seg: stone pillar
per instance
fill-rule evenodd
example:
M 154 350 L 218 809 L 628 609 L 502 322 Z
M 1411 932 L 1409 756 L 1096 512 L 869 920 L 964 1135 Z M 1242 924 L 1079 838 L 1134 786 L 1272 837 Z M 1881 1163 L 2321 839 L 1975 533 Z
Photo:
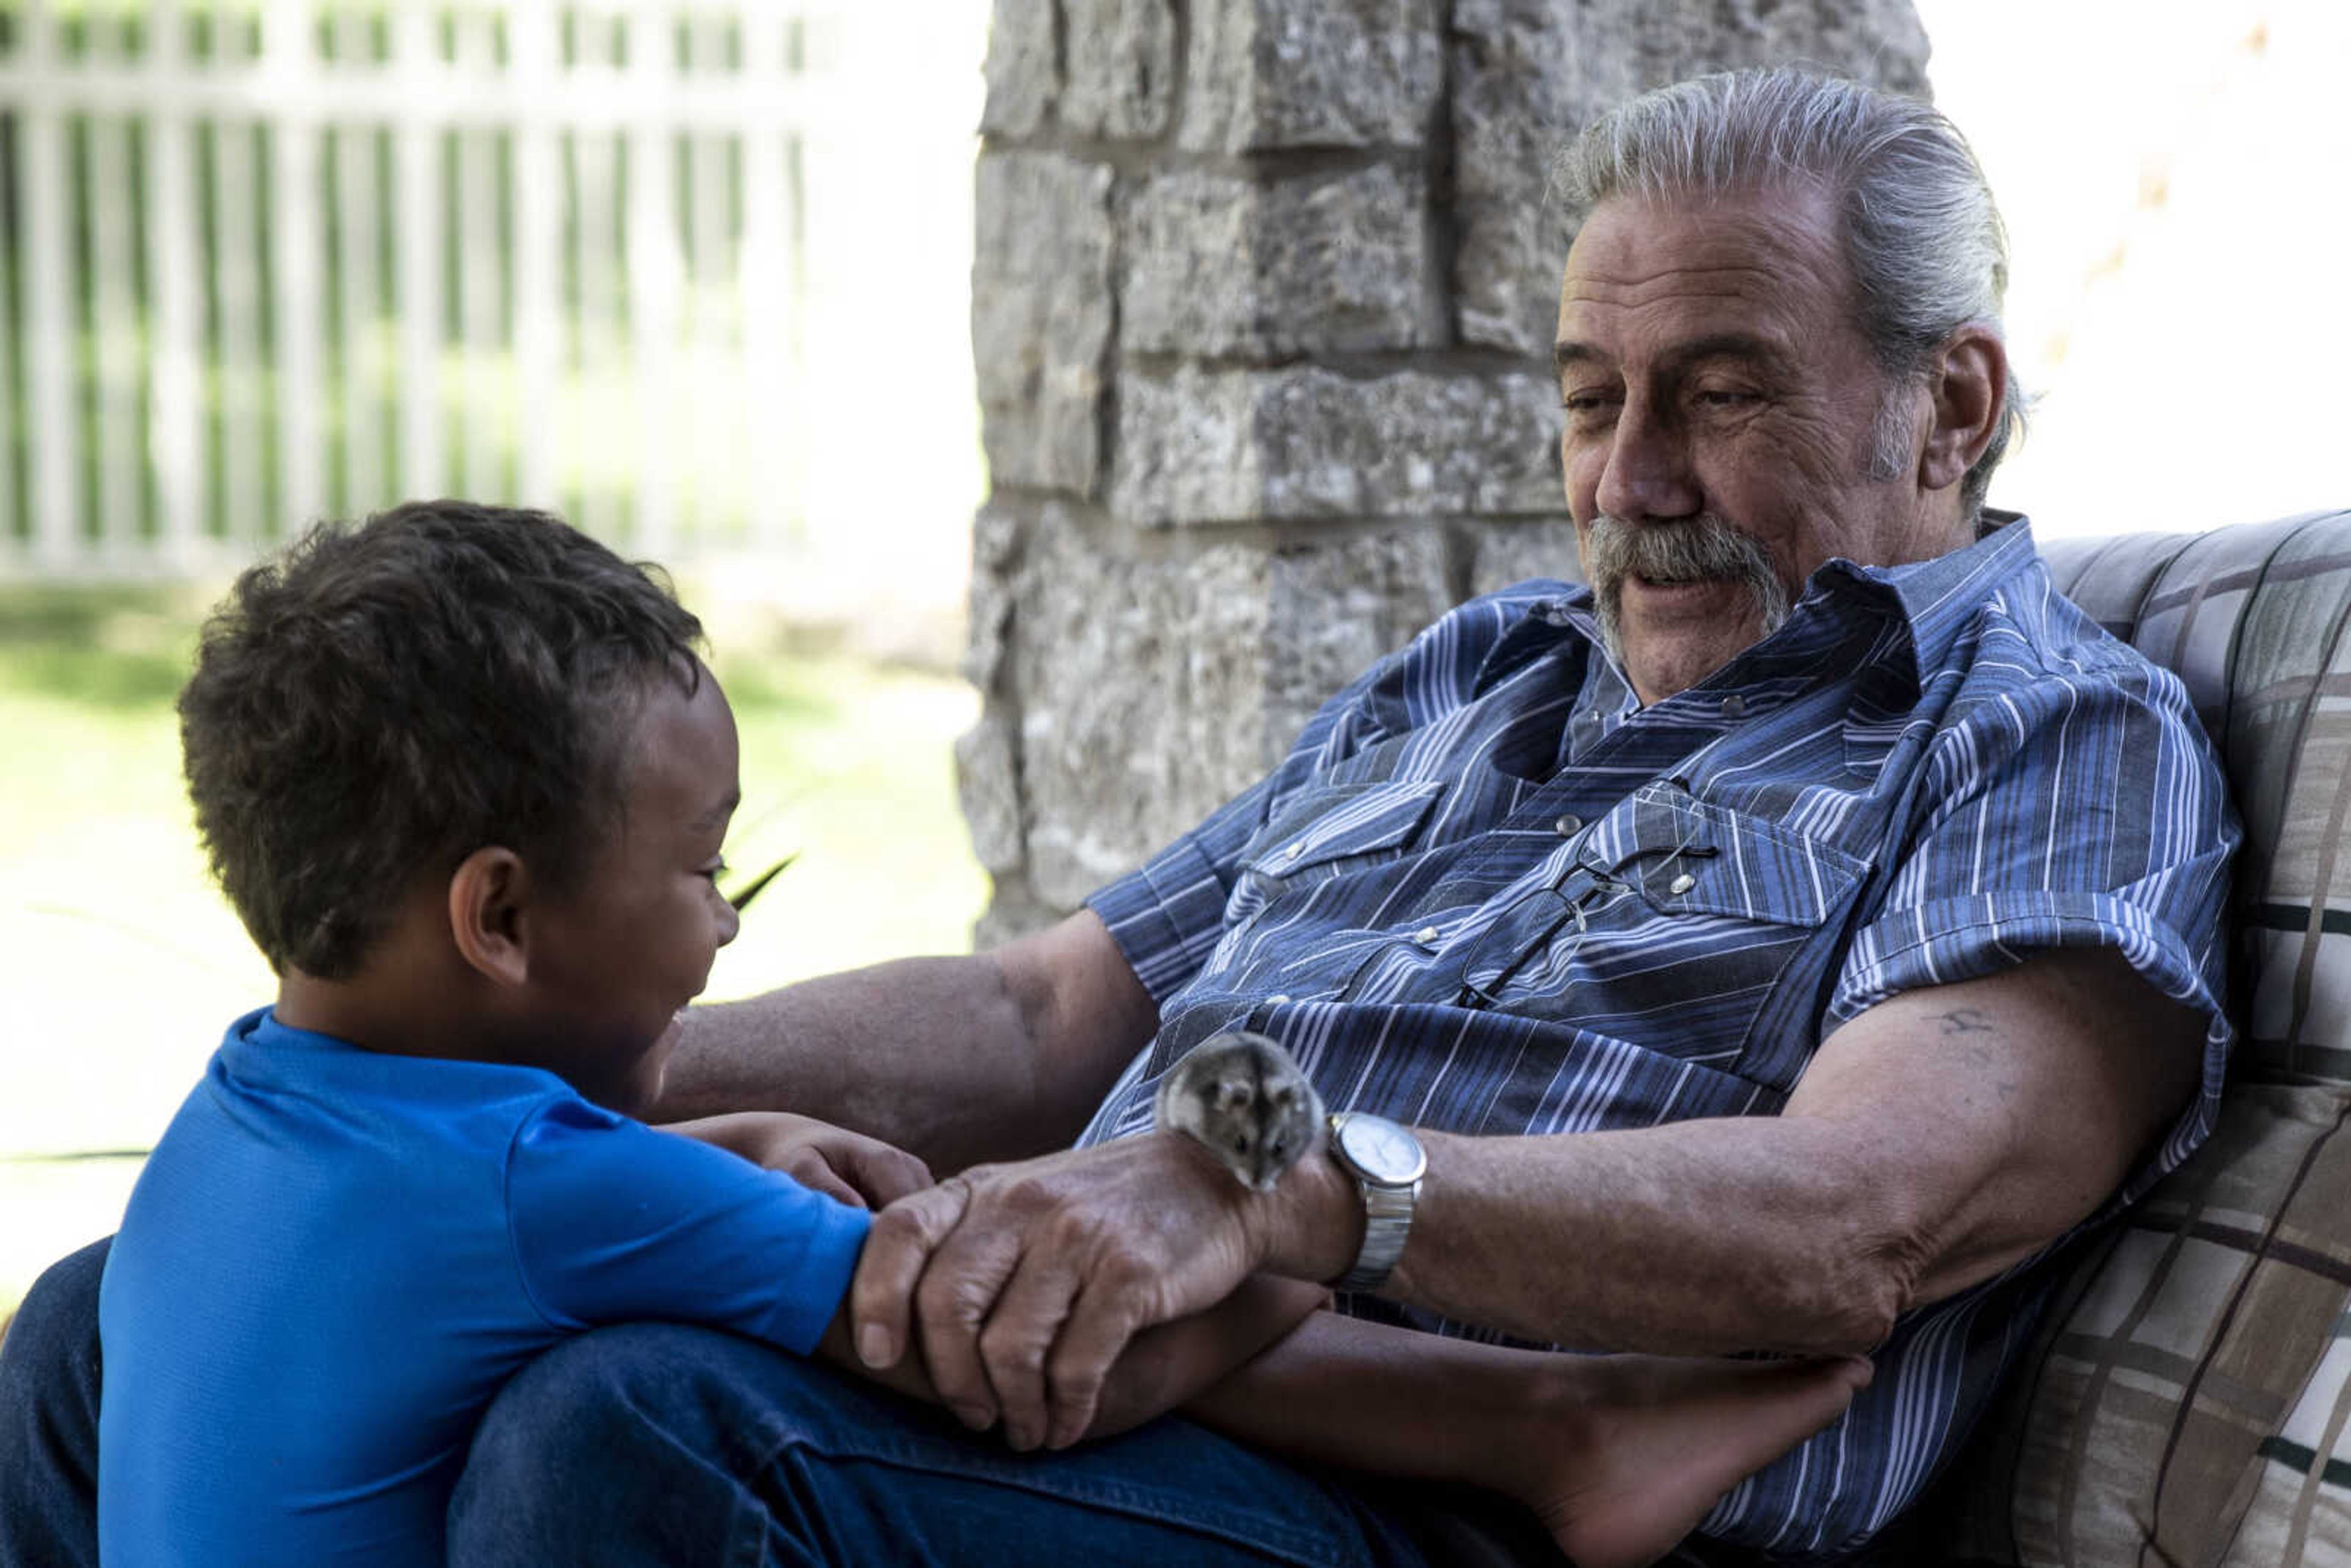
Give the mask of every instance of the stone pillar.
M 1560 266 L 1578 219 L 1547 193 L 1551 157 L 1578 127 L 1612 102 L 1702 68 L 1803 59 L 1902 90 L 1923 91 L 1927 41 L 1907 0 L 995 0 L 977 193 L 973 332 L 992 493 L 976 520 L 968 673 L 986 698 L 981 723 L 957 745 L 963 804 L 997 894 L 977 934 L 983 946 L 1050 922 L 1262 773 L 1324 697 L 1454 602 L 1525 576 L 1573 573 L 1547 359 Z

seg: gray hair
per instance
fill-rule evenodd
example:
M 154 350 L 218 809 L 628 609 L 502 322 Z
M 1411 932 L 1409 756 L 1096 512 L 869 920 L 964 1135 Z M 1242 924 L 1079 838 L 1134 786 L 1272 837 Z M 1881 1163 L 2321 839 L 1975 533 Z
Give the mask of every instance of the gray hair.
M 1645 93 L 1610 111 L 1584 130 L 1558 160 L 1556 183 L 1583 211 L 1614 195 L 1667 200 L 1789 184 L 1818 183 L 1837 204 L 1844 253 L 1855 285 L 1859 328 L 1889 377 L 1914 379 L 1952 331 L 1970 320 L 1999 326 L 2008 268 L 2005 232 L 1981 170 L 1958 128 L 1928 104 L 1793 66 L 1707 75 Z M 1979 512 L 1992 472 L 2022 429 L 2026 400 L 2011 372 L 1993 440 L 1962 480 L 1961 501 L 1971 517 Z M 1883 430 L 1873 434 L 1883 457 Z

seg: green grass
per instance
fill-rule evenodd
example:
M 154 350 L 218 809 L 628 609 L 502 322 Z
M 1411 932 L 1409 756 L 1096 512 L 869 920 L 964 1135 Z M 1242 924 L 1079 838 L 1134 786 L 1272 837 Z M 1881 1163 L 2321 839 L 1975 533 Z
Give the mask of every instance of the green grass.
M 270 998 L 271 977 L 207 877 L 180 785 L 173 705 L 204 600 L 185 590 L 0 590 L 0 951 L 8 1040 L 0 1053 L 0 1313 L 8 1311 L 46 1262 L 112 1228 L 138 1162 L 55 1156 L 151 1145 L 234 1015 Z M 747 995 L 799 977 L 907 953 L 963 951 L 987 894 L 954 799 L 950 742 L 977 717 L 977 697 L 956 678 L 778 650 L 771 639 L 722 635 L 712 660 L 737 710 L 745 799 L 727 854 L 746 876 L 789 852 L 799 858 L 747 912 L 739 940 L 719 956 L 709 996 Z

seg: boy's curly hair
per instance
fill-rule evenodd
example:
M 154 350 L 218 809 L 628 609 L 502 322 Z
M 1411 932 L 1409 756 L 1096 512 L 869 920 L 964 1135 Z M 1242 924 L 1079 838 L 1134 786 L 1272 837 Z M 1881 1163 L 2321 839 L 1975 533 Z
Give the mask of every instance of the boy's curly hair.
M 185 775 L 213 871 L 274 970 L 350 978 L 420 874 L 444 874 L 478 847 L 503 844 L 559 888 L 573 883 L 624 806 L 632 723 L 650 685 L 665 677 L 694 690 L 702 630 L 656 568 L 632 565 L 555 517 L 540 513 L 446 500 L 407 504 L 357 524 L 322 523 L 276 559 L 247 570 L 204 627 L 194 673 L 179 699 Z

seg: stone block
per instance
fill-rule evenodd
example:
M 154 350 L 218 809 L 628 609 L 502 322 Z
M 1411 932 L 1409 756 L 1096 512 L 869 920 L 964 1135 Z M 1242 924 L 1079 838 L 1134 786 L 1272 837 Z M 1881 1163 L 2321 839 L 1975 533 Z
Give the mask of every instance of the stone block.
M 1431 288 L 1423 179 L 1383 164 L 1343 174 L 1263 182 L 1189 170 L 1153 180 L 1129 204 L 1123 224 L 1121 346 L 1124 351 L 1264 358 L 1311 351 L 1410 349 L 1426 345 L 1425 302 Z
M 1420 146 L 1442 88 L 1442 55 L 1435 0 L 1196 0 L 1191 8 L 1186 102 L 1178 140 L 1188 149 L 1238 152 L 1303 147 Z
M 1272 371 L 1180 371 L 1162 377 L 1129 372 L 1122 383 L 1114 510 L 1131 523 L 1154 526 L 1464 514 L 1492 516 L 1556 513 L 1561 504 L 1556 393 L 1545 377 L 1530 373 L 1479 377 L 1416 371 L 1359 379 L 1312 366 Z
M 1710 5 L 1657 5 L 1650 0 L 1590 0 L 1570 8 L 1548 0 L 1456 0 L 1449 36 L 1453 71 L 1457 329 L 1462 341 L 1533 354 L 1546 353 L 1555 324 L 1559 274 L 1581 213 L 1567 210 L 1552 188 L 1551 172 L 1559 150 L 1593 118 L 1639 92 L 1704 70 L 1802 60 L 1890 89 L 1924 94 L 1927 37 L 1908 0 L 1725 0 Z
M 1275 518 L 1464 512 L 1491 516 L 1556 510 L 1560 503 L 1557 392 L 1545 378 L 1529 374 L 1471 379 L 1456 374 L 1411 372 L 1360 381 L 1317 370 L 1284 375 L 1274 382 L 1261 405 L 1258 427 L 1267 515 Z
M 1209 549 L 1183 564 L 1103 557 L 1073 534 L 1060 534 L 1032 551 L 1015 632 L 1015 679 L 1024 696 L 1019 738 L 1029 886 L 1051 908 L 1071 911 L 1092 890 L 1123 873 L 1252 779 L 1263 745 L 1259 649 L 1263 643 L 1269 559 L 1261 551 L 1237 544 Z
M 1061 0 L 1066 57 L 1066 80 L 1059 107 L 1061 126 L 1075 134 L 1125 140 L 1158 138 L 1167 131 L 1172 116 L 1176 82 L 1176 20 L 1167 0 Z
M 1043 126 L 1061 87 L 1055 37 L 1056 19 L 1053 0 L 995 0 L 985 66 L 986 94 L 980 128 L 985 135 L 1015 138 L 1031 137 Z
M 1345 537 L 1277 554 L 1238 542 L 1210 546 L 1176 559 L 1140 559 L 1105 554 L 1071 528 L 1040 528 L 1022 571 L 1022 611 L 1014 629 L 1016 679 L 1023 695 L 1019 742 L 1029 888 L 1050 909 L 1071 910 L 1093 889 L 1125 873 L 1262 774 L 1286 750 L 1297 729 L 1324 698 L 1443 609 L 1440 543 L 1430 528 Z
M 954 747 L 959 800 L 971 834 L 976 859 L 993 875 L 1001 876 L 1020 870 L 1026 860 L 1019 772 L 1012 726 L 998 711 L 991 710 L 971 729 L 958 737 Z
M 1471 594 L 1485 594 L 1531 578 L 1552 578 L 1573 582 L 1582 580 L 1575 528 L 1571 519 L 1562 517 L 1531 521 L 1468 524 L 1470 554 L 1468 584 Z
M 1262 519 L 1262 486 L 1256 437 L 1256 403 L 1270 374 L 1253 371 L 1208 372 L 1186 368 L 1166 377 L 1129 371 L 1122 377 L 1112 510 L 1128 523 L 1148 527 L 1184 522 L 1249 522 Z
M 1113 319 L 1112 273 L 1114 236 L 1111 210 L 1113 174 L 1108 167 L 1044 152 L 988 152 L 978 162 L 972 311 L 973 350 L 983 417 L 983 441 L 995 482 L 1092 495 L 1101 474 L 1100 409 Z

